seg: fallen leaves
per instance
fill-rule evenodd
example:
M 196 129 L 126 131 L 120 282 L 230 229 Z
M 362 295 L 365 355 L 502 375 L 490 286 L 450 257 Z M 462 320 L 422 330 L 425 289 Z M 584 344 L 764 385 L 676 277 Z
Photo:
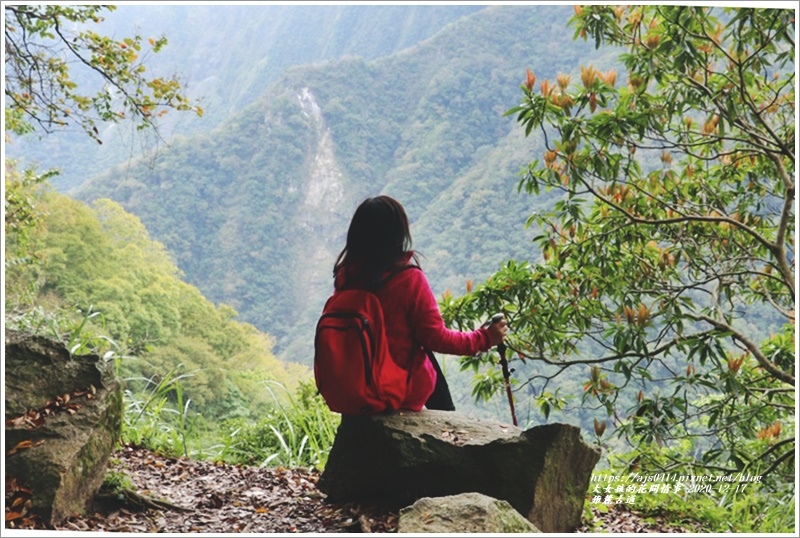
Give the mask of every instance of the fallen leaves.
M 251 467 L 214 462 L 164 457 L 143 449 L 124 447 L 112 455 L 111 470 L 128 475 L 138 494 L 152 500 L 158 508 L 135 509 L 130 506 L 96 504 L 86 516 L 75 516 L 53 529 L 27 513 L 31 492 L 6 477 L 6 528 L 75 531 L 173 533 L 200 532 L 216 535 L 236 532 L 259 533 L 384 533 L 397 531 L 399 507 L 347 503 L 341 504 L 328 503 L 316 486 L 319 476 L 317 470 Z M 579 528 L 576 532 L 693 532 L 702 530 L 693 528 L 688 530 L 671 528 L 662 522 L 653 523 L 627 510 L 613 509 L 606 513 L 595 511 L 592 525 Z M 451 430 L 443 430 L 454 442 L 463 440 L 466 432 Z
M 657 517 L 651 520 L 631 511 L 627 507 L 614 505 L 610 510 L 602 510 L 592 507 L 593 519 L 592 524 L 585 524 L 575 532 L 583 533 L 587 532 L 594 533 L 699 533 L 705 532 L 699 524 L 687 524 L 686 528 L 669 525 L 663 517 Z
M 325 497 L 316 487 L 319 475 L 317 470 L 250 467 L 214 462 L 164 457 L 143 449 L 124 447 L 112 455 L 111 470 L 127 474 L 138 493 L 163 504 L 165 508 L 141 510 L 96 502 L 93 510 L 85 516 L 74 516 L 53 530 L 116 532 L 161 532 L 174 533 L 197 532 L 217 534 L 238 532 L 257 533 L 291 533 L 364 532 L 396 532 L 398 511 L 383 507 L 368 507 L 356 504 L 334 504 L 325 502 Z M 23 525 L 19 519 L 14 528 L 45 529 L 41 523 L 29 520 Z M 189 508 L 185 511 L 170 509 L 170 505 Z M 10 506 L 7 495 L 7 514 Z
M 16 478 L 13 475 L 5 474 L 5 516 L 6 528 L 33 528 L 37 523 L 37 517 L 28 514 L 31 506 L 31 499 L 32 493 L 30 489 L 19 484 Z
M 95 399 L 97 390 L 92 384 L 88 388 L 82 389 L 77 389 L 72 392 L 57 396 L 52 400 L 46 402 L 40 409 L 32 409 L 20 416 L 10 419 L 6 421 L 6 428 L 25 428 L 30 430 L 35 429 L 43 425 L 46 419 L 59 413 L 66 413 L 73 415 L 81 409 L 84 405 L 72 401 L 76 398 L 83 397 L 88 400 Z
M 455 430 L 446 428 L 442 430 L 441 439 L 446 441 L 455 446 L 461 446 L 465 444 L 465 442 L 469 440 L 468 432 L 463 430 Z
M 28 412 L 18 417 L 6 421 L 6 428 L 17 428 L 24 427 L 27 429 L 34 429 L 40 426 L 44 423 L 44 418 L 40 412 L 35 410 L 29 410 Z
M 35 441 L 29 440 L 23 440 L 16 445 L 12 448 L 5 454 L 8 456 L 12 455 L 22 450 L 29 449 L 40 445 L 44 443 L 44 440 L 39 440 Z

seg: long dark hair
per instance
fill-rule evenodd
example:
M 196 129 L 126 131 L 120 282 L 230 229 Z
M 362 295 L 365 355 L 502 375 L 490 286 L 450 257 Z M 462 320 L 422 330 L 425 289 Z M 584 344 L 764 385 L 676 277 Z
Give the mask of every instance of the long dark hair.
M 359 279 L 368 285 L 376 285 L 380 280 L 384 272 L 396 265 L 411 251 L 412 242 L 407 215 L 402 205 L 395 199 L 384 195 L 365 199 L 357 208 L 349 226 L 345 248 L 340 253 L 334 266 L 334 275 L 343 268 L 347 270 L 355 263 L 358 267 Z

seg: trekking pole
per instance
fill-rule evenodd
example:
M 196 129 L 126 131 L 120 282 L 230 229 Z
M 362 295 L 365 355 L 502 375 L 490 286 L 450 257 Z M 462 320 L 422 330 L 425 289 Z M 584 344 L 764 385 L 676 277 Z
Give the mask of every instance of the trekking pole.
M 513 425 L 518 427 L 518 425 L 510 382 L 510 371 L 508 366 L 508 362 L 506 358 L 506 351 L 507 347 L 502 340 L 496 347 L 497 350 L 500 356 L 500 363 L 504 380 L 505 387 L 511 413 Z M 501 320 L 505 316 L 502 314 L 495 314 L 492 318 L 490 322 L 486 324 L 488 326 Z
M 505 386 L 511 412 L 513 425 L 518 427 L 518 425 L 512 393 L 510 381 L 510 373 L 506 356 L 506 345 L 502 342 L 496 346 L 500 357 L 500 362 L 504 379 Z

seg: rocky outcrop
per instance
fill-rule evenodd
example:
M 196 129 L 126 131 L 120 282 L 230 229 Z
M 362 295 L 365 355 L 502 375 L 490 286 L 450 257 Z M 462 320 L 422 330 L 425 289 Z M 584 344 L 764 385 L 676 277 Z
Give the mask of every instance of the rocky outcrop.
M 333 501 L 378 501 L 406 506 L 424 497 L 439 497 L 469 492 L 477 492 L 507 502 L 543 532 L 569 532 L 578 527 L 591 473 L 600 456 L 599 450 L 584 443 L 578 428 L 563 424 L 539 426 L 526 430 L 494 421 L 474 419 L 459 413 L 427 410 L 418 413 L 407 412 L 369 417 L 344 416 L 318 487 Z
M 102 483 L 110 454 L 119 436 L 122 416 L 122 397 L 119 383 L 113 373 L 112 365 L 95 355 L 72 356 L 62 343 L 46 338 L 12 331 L 5 331 L 5 437 L 6 441 L 5 474 L 8 497 L 9 483 L 15 492 L 25 492 L 30 498 L 12 510 L 13 517 L 27 510 L 51 524 L 60 522 L 71 515 L 85 511 Z
M 440 533 L 444 534 L 465 533 L 476 533 L 482 535 L 502 533 L 536 533 L 541 532 L 530 522 L 524 518 L 506 501 L 495 499 L 479 493 L 473 492 L 450 496 L 433 498 L 426 497 L 419 500 L 411 506 L 401 510 L 398 522 L 398 533 L 416 534 L 421 533 Z

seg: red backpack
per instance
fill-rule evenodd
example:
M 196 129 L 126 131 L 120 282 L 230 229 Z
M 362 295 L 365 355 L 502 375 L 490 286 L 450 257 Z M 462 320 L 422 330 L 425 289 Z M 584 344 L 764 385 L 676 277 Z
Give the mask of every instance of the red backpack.
M 397 410 L 405 399 L 409 380 L 409 372 L 396 364 L 389 352 L 384 329 L 384 319 L 382 307 L 375 293 L 362 289 L 344 289 L 336 293 L 328 299 L 316 327 L 315 342 L 314 371 L 317 388 L 331 410 L 342 414 L 357 415 L 367 415 Z M 384 280 L 383 284 L 399 272 L 397 271 Z M 417 267 L 407 266 L 402 269 Z

